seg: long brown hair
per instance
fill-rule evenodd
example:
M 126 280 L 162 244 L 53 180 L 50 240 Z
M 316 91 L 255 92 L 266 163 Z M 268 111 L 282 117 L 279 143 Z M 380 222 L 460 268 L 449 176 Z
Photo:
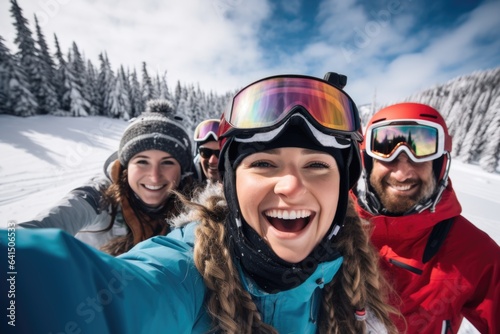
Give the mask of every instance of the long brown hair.
M 116 220 L 116 216 L 120 207 L 125 222 L 127 225 L 127 234 L 116 237 L 101 247 L 101 250 L 112 255 L 116 256 L 128 251 L 139 242 L 155 235 L 166 235 L 170 230 L 169 219 L 179 214 L 181 210 L 181 204 L 176 194 L 181 194 L 187 196 L 191 196 L 194 188 L 196 188 L 192 177 L 188 176 L 183 179 L 179 185 L 177 191 L 171 191 L 171 195 L 167 199 L 161 212 L 156 213 L 146 212 L 136 204 L 138 201 L 128 183 L 128 169 L 122 169 L 118 174 L 117 181 L 112 183 L 103 193 L 102 206 L 106 208 L 110 208 L 111 214 L 111 220 L 109 224 L 103 231 L 109 231 L 113 226 Z

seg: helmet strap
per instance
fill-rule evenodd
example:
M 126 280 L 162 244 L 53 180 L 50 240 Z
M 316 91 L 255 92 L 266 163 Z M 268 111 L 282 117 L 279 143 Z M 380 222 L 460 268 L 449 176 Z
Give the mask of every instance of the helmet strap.
M 443 191 L 445 190 L 448 184 L 448 178 L 451 162 L 451 157 L 449 152 L 445 152 L 446 158 L 446 164 L 442 179 L 438 181 L 438 183 L 436 191 L 434 197 L 433 195 L 434 200 L 432 205 L 430 209 L 431 212 L 435 212 L 435 209 L 440 200 L 442 196 Z

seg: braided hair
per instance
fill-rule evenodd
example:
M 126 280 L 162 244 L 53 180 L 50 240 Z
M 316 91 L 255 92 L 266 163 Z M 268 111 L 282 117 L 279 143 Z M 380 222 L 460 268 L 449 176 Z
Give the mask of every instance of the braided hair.
M 229 242 L 225 228 L 225 222 L 230 215 L 224 196 L 220 193 L 205 198 L 203 202 L 189 201 L 183 196 L 179 194 L 180 199 L 190 211 L 190 219 L 201 222 L 196 230 L 196 240 L 194 248 L 194 262 L 207 287 L 206 307 L 213 321 L 213 331 L 228 333 L 277 333 L 276 329 L 262 321 L 262 317 L 250 294 L 244 289 L 232 257 Z M 359 321 L 354 314 L 356 310 L 369 309 L 377 320 L 386 328 L 388 333 L 398 333 L 390 317 L 401 315 L 387 303 L 389 286 L 378 268 L 378 253 L 370 243 L 366 227 L 355 211 L 350 200 L 345 223 L 335 242 L 344 259 L 341 269 L 330 283 L 325 285 L 320 311 L 319 326 L 319 333 L 367 333 L 365 321 Z

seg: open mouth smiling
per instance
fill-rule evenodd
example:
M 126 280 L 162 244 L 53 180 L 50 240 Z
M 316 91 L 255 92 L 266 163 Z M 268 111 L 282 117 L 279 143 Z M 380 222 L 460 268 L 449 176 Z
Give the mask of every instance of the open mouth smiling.
M 143 184 L 143 187 L 149 190 L 150 190 L 154 191 L 159 190 L 165 187 L 167 185 L 151 185 Z
M 388 182 L 387 185 L 395 191 L 402 193 L 411 192 L 413 192 L 419 185 L 418 183 L 414 182 L 397 183 L 395 182 Z
M 284 210 L 272 209 L 274 210 L 269 210 L 263 213 L 270 224 L 276 229 L 282 232 L 288 232 L 292 233 L 301 231 L 306 227 L 311 220 L 312 213 L 308 210 Z

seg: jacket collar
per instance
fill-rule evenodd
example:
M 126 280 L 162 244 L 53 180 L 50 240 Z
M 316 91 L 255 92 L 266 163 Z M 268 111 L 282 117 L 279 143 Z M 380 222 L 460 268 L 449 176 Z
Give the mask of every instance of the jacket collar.
M 305 302 L 311 299 L 312 295 L 318 287 L 323 288 L 325 284 L 330 283 L 335 275 L 338 271 L 343 261 L 343 257 L 340 257 L 332 261 L 320 263 L 314 273 L 301 284 L 294 288 L 276 293 L 277 294 L 270 294 L 260 289 L 254 281 L 243 272 L 242 268 L 238 264 L 239 273 L 244 287 L 253 297 L 262 298 L 268 296 L 272 296 L 276 298 L 286 297 L 286 298 L 294 300 L 297 302 Z M 293 279 L 293 277 L 289 277 L 288 279 Z
M 435 212 L 431 212 L 429 208 L 421 212 L 403 216 L 395 216 L 373 215 L 359 205 L 358 201 L 356 201 L 356 209 L 361 218 L 369 220 L 379 231 L 374 233 L 383 232 L 379 229 L 390 229 L 390 234 L 403 235 L 413 234 L 431 228 L 436 224 L 446 219 L 460 215 L 462 209 L 457 197 L 452 187 L 451 181 L 445 190 L 439 203 L 437 204 Z

